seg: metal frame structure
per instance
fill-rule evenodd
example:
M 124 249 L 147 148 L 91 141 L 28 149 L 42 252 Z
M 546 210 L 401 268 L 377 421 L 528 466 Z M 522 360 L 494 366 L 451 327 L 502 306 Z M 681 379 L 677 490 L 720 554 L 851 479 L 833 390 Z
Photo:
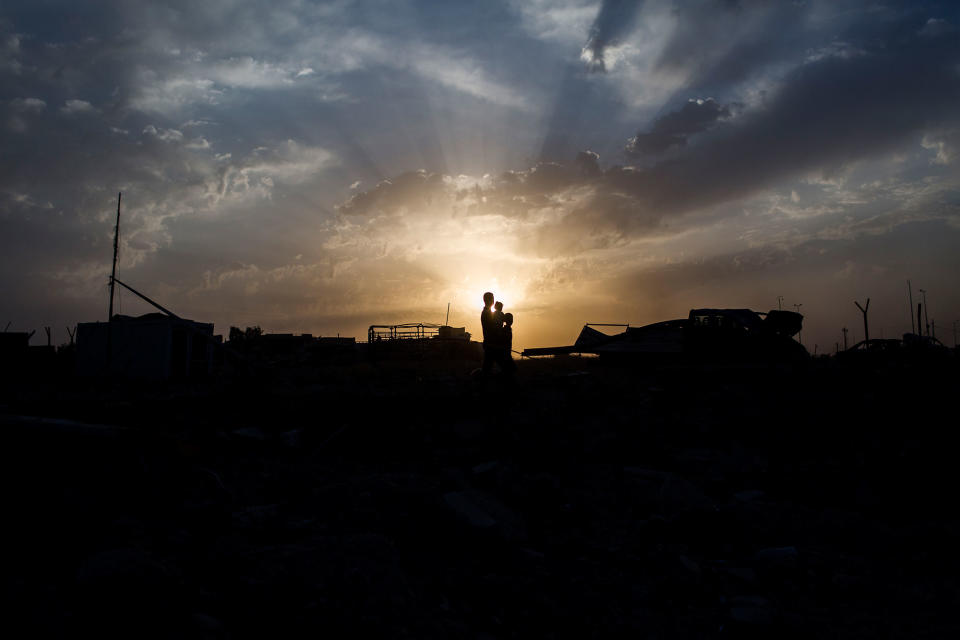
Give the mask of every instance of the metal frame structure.
M 438 336 L 441 325 L 429 323 L 405 323 L 407 324 L 387 325 L 371 325 L 368 329 L 368 342 L 372 344 L 378 341 L 389 340 L 404 340 L 432 338 Z

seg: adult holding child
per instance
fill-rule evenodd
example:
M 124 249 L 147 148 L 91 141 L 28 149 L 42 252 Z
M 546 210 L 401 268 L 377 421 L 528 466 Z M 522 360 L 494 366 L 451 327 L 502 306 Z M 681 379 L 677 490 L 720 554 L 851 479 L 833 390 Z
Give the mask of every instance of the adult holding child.
M 496 302 L 493 292 L 487 292 L 483 294 L 484 307 L 481 313 L 481 324 L 483 335 L 483 346 L 484 354 L 482 372 L 485 377 L 489 376 L 495 362 L 503 374 L 511 375 L 515 372 L 516 366 L 512 359 L 511 353 L 512 345 L 512 331 L 513 317 L 511 313 L 503 314 L 503 302 Z

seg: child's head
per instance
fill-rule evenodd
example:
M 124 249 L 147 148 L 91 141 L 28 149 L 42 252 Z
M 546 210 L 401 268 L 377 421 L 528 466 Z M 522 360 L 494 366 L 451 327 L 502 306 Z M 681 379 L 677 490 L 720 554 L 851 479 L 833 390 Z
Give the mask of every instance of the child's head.
M 501 312 L 503 308 L 503 304 L 501 301 L 497 301 L 494 305 L 495 310 L 499 312 L 500 310 Z
M 504 321 L 507 326 L 512 326 L 513 322 L 513 314 L 511 313 L 506 313 L 504 316 Z

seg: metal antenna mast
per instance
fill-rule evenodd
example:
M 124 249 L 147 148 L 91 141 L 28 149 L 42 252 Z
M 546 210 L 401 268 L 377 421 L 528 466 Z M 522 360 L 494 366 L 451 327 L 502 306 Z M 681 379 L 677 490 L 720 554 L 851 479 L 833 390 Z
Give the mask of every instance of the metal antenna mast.
M 861 306 L 859 302 L 855 301 L 855 305 L 860 309 L 863 315 L 864 322 L 865 340 L 864 340 L 866 347 L 869 347 L 869 335 L 867 314 L 868 312 L 870 302 L 870 298 L 867 298 L 865 306 Z
M 930 325 L 928 317 L 928 306 L 926 296 L 926 290 L 920 289 L 923 301 L 924 321 L 926 328 L 926 334 L 929 338 L 930 334 Z
M 115 277 L 117 264 L 120 211 L 122 192 L 118 192 L 118 196 L 117 213 L 113 246 L 113 255 L 112 270 L 110 280 L 110 291 L 109 310 L 108 321 L 112 321 L 113 317 L 113 311 L 115 284 Z
M 911 325 L 912 333 L 916 334 L 916 328 L 914 322 L 913 313 L 913 309 L 912 288 L 910 280 L 907 281 L 908 286 L 909 304 L 910 315 L 911 321 Z

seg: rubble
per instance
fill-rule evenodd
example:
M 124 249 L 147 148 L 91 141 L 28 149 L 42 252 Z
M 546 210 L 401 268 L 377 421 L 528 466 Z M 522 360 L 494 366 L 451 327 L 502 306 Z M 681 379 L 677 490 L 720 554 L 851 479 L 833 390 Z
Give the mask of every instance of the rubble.
M 960 567 L 952 556 L 960 521 L 953 508 L 951 433 L 940 422 L 910 420 L 922 395 L 931 415 L 949 410 L 959 375 L 949 368 L 927 377 L 908 371 L 848 379 L 832 368 L 749 370 L 722 378 L 679 369 L 627 371 L 577 359 L 521 362 L 515 392 L 478 391 L 468 374 L 434 363 L 362 365 L 334 376 L 327 370 L 302 373 L 302 384 L 278 378 L 184 390 L 147 386 L 100 388 L 92 383 L 53 389 L 27 384 L 2 388 L 4 446 L 0 451 L 10 547 L 3 576 L 10 621 L 43 636 L 92 633 L 116 637 L 280 637 L 309 634 L 432 637 L 917 637 L 950 637 Z

